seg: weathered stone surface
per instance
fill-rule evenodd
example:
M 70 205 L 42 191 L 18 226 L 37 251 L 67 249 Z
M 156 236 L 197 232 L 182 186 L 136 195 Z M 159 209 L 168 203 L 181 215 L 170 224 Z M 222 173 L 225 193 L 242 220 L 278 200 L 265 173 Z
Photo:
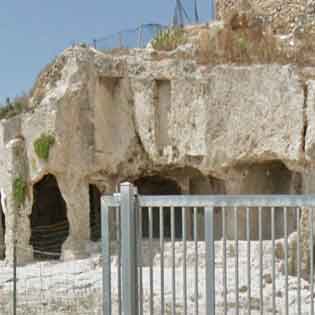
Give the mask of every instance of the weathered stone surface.
M 314 119 L 311 118 L 314 117 L 315 113 L 315 81 L 312 80 L 307 83 L 307 89 L 308 95 L 307 93 L 306 112 L 306 127 L 305 148 L 305 158 L 309 161 L 310 161 L 314 160 L 315 156 L 315 128 Z
M 312 153 L 314 116 L 312 106 L 312 82 L 303 83 L 295 67 L 275 65 L 240 66 L 234 65 L 200 66 L 191 60 L 180 60 L 169 56 L 161 61 L 154 58 L 151 49 L 136 50 L 127 55 L 118 56 L 105 54 L 89 48 L 75 47 L 65 50 L 55 63 L 62 63 L 57 76 L 54 71 L 54 79 L 36 85 L 34 95 L 41 96 L 31 100 L 33 111 L 23 114 L 14 120 L 5 120 L 0 123 L 0 186 L 7 197 L 8 205 L 6 238 L 7 258 L 11 257 L 12 241 L 11 222 L 17 213 L 12 200 L 12 179 L 21 173 L 28 183 L 27 201 L 18 218 L 17 235 L 23 235 L 23 247 L 28 247 L 31 226 L 28 217 L 32 211 L 33 185 L 38 182 L 47 174 L 53 174 L 56 178 L 67 207 L 67 214 L 70 227 L 69 236 L 63 247 L 63 258 L 83 257 L 90 239 L 89 202 L 89 184 L 96 184 L 102 192 L 112 193 L 122 180 L 134 181 L 144 176 L 157 175 L 175 179 L 184 193 L 215 193 L 214 181 L 221 180 L 219 193 L 303 193 L 304 173 L 311 174 L 314 157 Z M 55 141 L 47 162 L 39 159 L 34 151 L 34 142 L 42 133 L 54 135 Z M 286 181 L 284 188 L 273 184 L 273 180 L 282 168 L 286 169 Z M 14 156 L 12 143 L 18 143 L 25 153 L 20 157 Z M 296 179 L 296 172 L 301 173 L 300 185 Z M 216 238 L 220 238 L 221 231 L 216 231 Z
M 266 18 L 267 23 L 270 23 L 275 32 L 282 33 L 288 33 L 305 24 L 314 27 L 314 10 L 315 4 L 314 0 L 276 0 L 278 1 L 270 0 L 220 0 L 216 1 L 217 13 L 217 17 L 221 19 L 225 17 L 233 10 L 251 11 L 257 13 Z

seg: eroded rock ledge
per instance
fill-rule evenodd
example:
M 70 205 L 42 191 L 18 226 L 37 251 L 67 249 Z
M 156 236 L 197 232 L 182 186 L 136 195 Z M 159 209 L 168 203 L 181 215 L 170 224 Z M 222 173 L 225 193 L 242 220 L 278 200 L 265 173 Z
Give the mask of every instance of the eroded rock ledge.
M 262 65 L 240 66 L 234 65 L 202 66 L 191 60 L 181 60 L 169 57 L 164 59 L 156 58 L 150 49 L 133 51 L 129 54 L 119 56 L 104 54 L 93 49 L 79 46 L 66 50 L 57 59 L 57 74 L 53 71 L 54 77 L 42 76 L 35 86 L 34 97 L 31 101 L 32 111 L 8 120 L 2 120 L 0 126 L 0 181 L 2 204 L 5 215 L 0 217 L 6 224 L 0 224 L 0 229 L 5 230 L 5 242 L 0 232 L 0 247 L 5 243 L 5 257 L 10 260 L 12 256 L 13 230 L 17 233 L 20 263 L 33 259 L 32 247 L 42 250 L 34 238 L 42 226 L 67 224 L 67 231 L 56 248 L 60 251 L 62 245 L 62 258 L 66 259 L 80 257 L 88 253 L 91 239 L 97 239 L 99 200 L 100 193 L 113 193 L 120 182 L 127 180 L 137 183 L 142 193 L 208 193 L 313 193 L 315 177 L 315 81 L 311 81 L 315 73 L 313 68 L 300 69 L 290 65 Z M 41 134 L 53 135 L 54 141 L 47 161 L 40 159 L 34 150 L 34 143 Z M 26 182 L 26 198 L 23 205 L 17 205 L 13 183 L 17 177 Z M 292 214 L 290 224 L 290 231 L 294 231 L 296 222 Z M 257 230 L 253 223 L 252 238 L 257 237 Z M 264 238 L 270 238 L 270 231 L 265 229 Z M 59 214 L 52 215 L 57 203 Z M 281 218 L 277 218 L 279 227 L 281 227 Z M 227 230 L 233 235 L 233 226 Z M 220 238 L 220 231 L 216 231 L 216 237 Z M 219 214 L 215 220 L 222 220 Z

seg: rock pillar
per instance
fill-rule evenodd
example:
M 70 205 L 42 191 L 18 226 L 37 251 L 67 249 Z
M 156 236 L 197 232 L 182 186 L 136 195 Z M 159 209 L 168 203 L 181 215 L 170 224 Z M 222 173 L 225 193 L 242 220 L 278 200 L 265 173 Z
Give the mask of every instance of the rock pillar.
M 67 178 L 57 178 L 60 190 L 67 205 L 67 216 L 69 223 L 69 235 L 62 247 L 62 260 L 68 260 L 82 258 L 86 257 L 88 255 L 87 246 L 90 241 L 90 218 L 89 213 L 90 209 L 89 198 L 89 185 L 79 180 L 74 180 Z
M 8 158 L 8 180 L 3 190 L 3 198 L 2 203 L 6 205 L 5 215 L 6 225 L 5 245 L 6 247 L 6 259 L 9 263 L 13 263 L 13 246 L 16 242 L 17 252 L 17 261 L 19 265 L 33 260 L 33 251 L 29 243 L 31 232 L 29 216 L 31 214 L 32 204 L 28 183 L 28 169 L 27 158 L 24 141 L 19 138 L 9 141 L 7 146 Z

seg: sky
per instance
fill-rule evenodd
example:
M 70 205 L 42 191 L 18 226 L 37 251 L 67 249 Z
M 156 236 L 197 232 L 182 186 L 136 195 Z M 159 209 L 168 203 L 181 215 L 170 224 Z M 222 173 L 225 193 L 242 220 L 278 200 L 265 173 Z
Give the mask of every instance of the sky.
M 141 24 L 152 23 L 169 24 L 172 20 L 176 0 L 116 0 L 112 1 L 106 0 L 27 0 L 1 0 L 0 7 L 0 36 L 1 40 L 0 59 L 0 105 L 8 97 L 12 98 L 30 90 L 40 70 L 47 64 L 51 62 L 53 58 L 74 42 L 91 42 L 95 38 L 101 38 L 125 29 L 134 28 Z M 210 15 L 210 0 L 199 0 L 198 4 L 201 20 L 208 20 Z M 193 1 L 183 0 L 184 5 L 189 7 Z

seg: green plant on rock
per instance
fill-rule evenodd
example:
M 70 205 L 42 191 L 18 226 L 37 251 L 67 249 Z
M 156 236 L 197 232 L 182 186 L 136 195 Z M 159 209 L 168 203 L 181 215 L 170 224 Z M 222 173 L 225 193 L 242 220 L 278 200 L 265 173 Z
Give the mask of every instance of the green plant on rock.
M 18 177 L 14 180 L 13 185 L 13 193 L 14 199 L 18 207 L 19 207 L 24 204 L 26 196 L 27 185 L 24 179 L 20 177 Z
M 39 158 L 45 161 L 47 161 L 49 157 L 50 148 L 54 145 L 55 141 L 55 140 L 54 136 L 45 134 L 42 134 L 34 143 L 34 149 L 36 153 Z
M 29 97 L 27 94 L 23 94 L 20 96 L 16 97 L 12 102 L 10 98 L 7 98 L 5 104 L 0 104 L 0 120 L 5 118 L 8 119 L 15 116 L 27 111 L 29 107 Z
M 179 46 L 185 44 L 186 40 L 185 34 L 183 29 L 178 27 L 176 28 L 170 28 L 159 32 L 156 36 L 152 41 L 152 47 L 157 50 L 163 50 L 170 51 L 175 49 Z
M 238 43 L 239 47 L 241 50 L 242 51 L 246 51 L 248 48 L 248 42 L 246 38 L 244 37 L 246 36 L 240 36 L 238 39 Z

